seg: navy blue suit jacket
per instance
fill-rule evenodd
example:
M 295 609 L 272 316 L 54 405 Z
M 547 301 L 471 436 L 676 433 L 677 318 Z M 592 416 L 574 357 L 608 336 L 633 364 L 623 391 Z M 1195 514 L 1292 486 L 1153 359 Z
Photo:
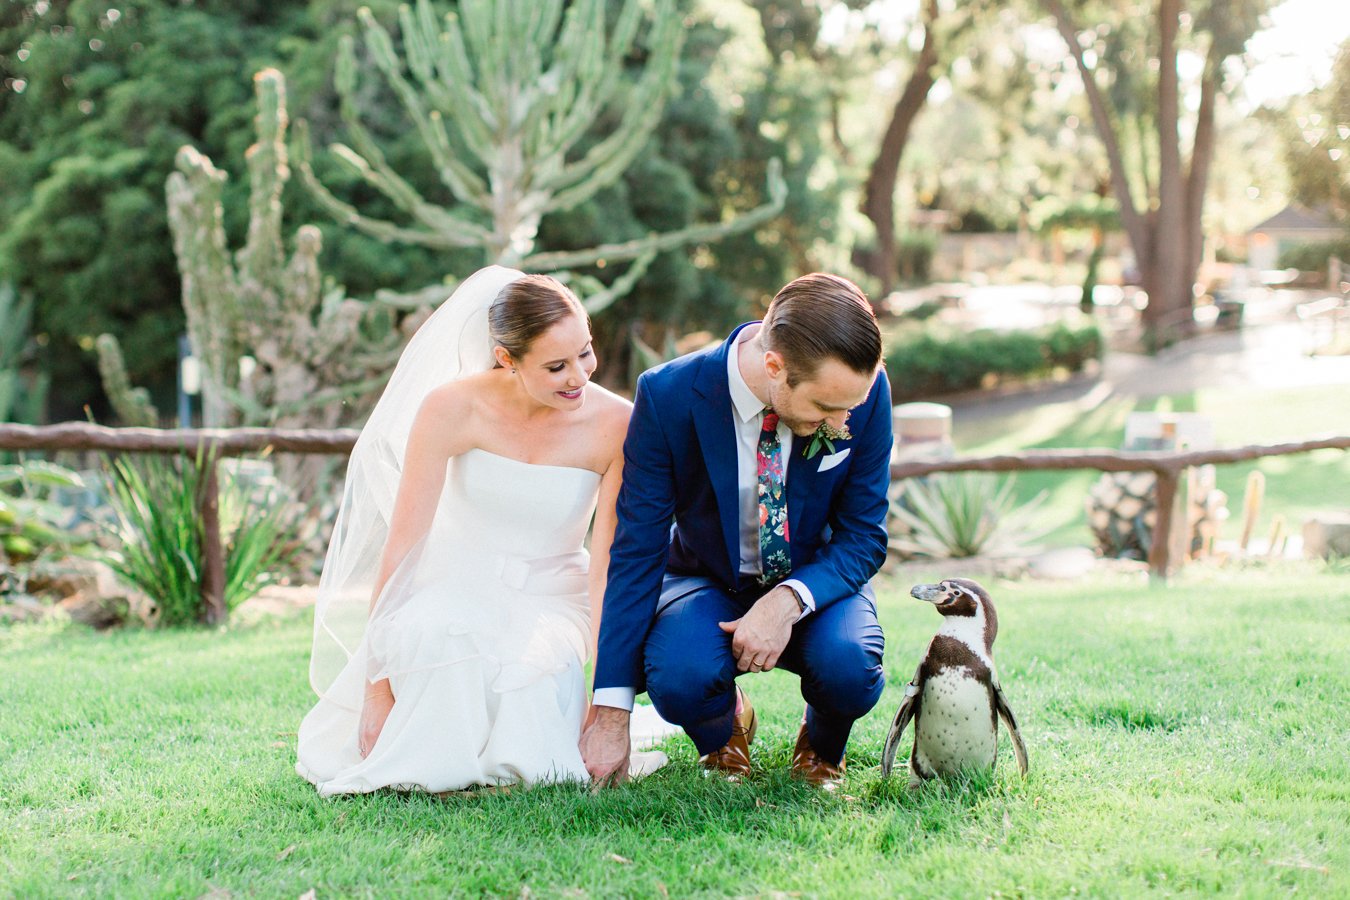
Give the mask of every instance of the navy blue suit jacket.
M 644 373 L 638 380 L 633 412 L 625 442 L 623 481 L 617 504 L 618 523 L 610 558 L 593 687 L 645 687 L 643 643 L 655 617 L 665 575 L 693 575 L 711 578 L 733 592 L 750 588 L 754 581 L 738 574 L 740 534 L 735 427 L 727 374 L 728 358 L 743 324 L 719 347 L 681 357 Z M 825 471 L 818 471 L 829 454 L 825 448 L 810 460 L 802 456 L 809 439 L 795 437 L 786 472 L 792 576 L 811 590 L 817 610 L 860 591 L 885 560 L 887 541 L 885 522 L 893 435 L 889 384 L 883 369 L 866 399 L 849 417 L 850 439 L 835 442 L 835 453 L 850 452 Z

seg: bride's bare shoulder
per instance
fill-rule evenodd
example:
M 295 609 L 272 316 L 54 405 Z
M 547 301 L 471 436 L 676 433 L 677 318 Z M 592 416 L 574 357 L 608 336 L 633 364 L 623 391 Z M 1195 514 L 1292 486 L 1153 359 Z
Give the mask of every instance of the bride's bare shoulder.
M 438 444 L 448 441 L 456 447 L 473 443 L 481 423 L 491 418 L 490 407 L 501 387 L 500 378 L 490 371 L 460 378 L 437 387 L 426 396 L 418 415 L 418 424 L 414 426 Z
M 633 405 L 629 400 L 595 383 L 591 383 L 588 388 L 590 395 L 588 402 L 593 403 L 596 414 L 607 424 L 618 422 L 626 426 L 628 420 L 631 416 Z
M 607 454 L 618 453 L 626 436 L 633 404 L 625 398 L 593 383 L 588 388 L 588 405 L 592 406 L 596 433 L 600 436 Z
M 466 414 L 472 412 L 478 405 L 492 396 L 500 387 L 500 380 L 493 370 L 460 378 L 446 383 L 432 390 L 427 396 L 424 407 L 440 415 Z

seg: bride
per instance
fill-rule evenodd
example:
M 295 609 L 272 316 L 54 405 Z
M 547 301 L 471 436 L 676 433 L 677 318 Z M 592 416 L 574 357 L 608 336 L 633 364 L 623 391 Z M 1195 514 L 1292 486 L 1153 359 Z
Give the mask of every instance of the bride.
M 368 792 L 382 788 L 443 792 L 484 785 L 590 779 L 576 746 L 586 708 L 583 664 L 594 647 L 622 468 L 622 446 L 632 405 L 588 380 L 596 367 L 588 317 L 571 292 L 554 279 L 493 266 L 471 275 L 414 335 L 352 453 L 343 498 L 321 579 L 309 680 L 320 699 L 300 724 L 297 769 L 325 795 Z M 635 754 L 635 772 L 649 771 L 666 761 L 662 753 Z M 648 741 L 674 729 L 652 715 Z M 582 542 L 595 512 L 589 561 Z

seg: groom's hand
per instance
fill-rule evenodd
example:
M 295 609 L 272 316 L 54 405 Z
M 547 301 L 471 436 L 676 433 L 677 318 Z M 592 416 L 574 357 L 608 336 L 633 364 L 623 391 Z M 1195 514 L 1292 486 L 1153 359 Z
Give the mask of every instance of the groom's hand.
M 801 608 L 792 589 L 780 585 L 762 596 L 741 619 L 719 623 L 720 629 L 732 635 L 732 649 L 740 672 L 762 672 L 774 669 L 791 636 L 792 626 L 800 616 Z
M 630 712 L 616 707 L 594 706 L 588 716 L 588 723 L 581 736 L 579 747 L 586 768 L 597 786 L 617 784 L 627 780 L 631 746 L 629 730 Z

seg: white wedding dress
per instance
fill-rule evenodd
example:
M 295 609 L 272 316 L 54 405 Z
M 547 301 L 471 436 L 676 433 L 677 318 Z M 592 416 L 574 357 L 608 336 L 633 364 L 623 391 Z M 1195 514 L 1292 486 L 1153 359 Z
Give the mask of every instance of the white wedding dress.
M 326 795 L 370 792 L 382 788 L 444 792 L 486 785 L 589 780 L 577 746 L 586 705 L 584 667 L 590 630 L 585 535 L 596 501 L 601 476 L 586 469 L 530 464 L 481 450 L 472 450 L 450 460 L 444 492 L 428 536 L 391 579 L 347 664 L 300 725 L 297 771 Z M 388 677 L 396 700 L 371 753 L 362 760 L 356 740 L 364 683 Z M 634 742 L 643 745 L 678 730 L 641 706 L 634 720 Z M 664 753 L 634 751 L 632 773 L 641 775 L 665 763 Z
M 488 322 L 491 305 L 522 272 L 492 265 L 465 279 L 411 338 L 353 449 L 318 592 L 309 680 L 320 700 L 304 719 L 299 730 L 297 771 L 327 796 L 388 788 L 442 792 L 487 785 L 589 779 L 577 747 L 585 705 L 583 669 L 590 632 L 585 535 L 596 504 L 601 475 L 585 469 L 531 464 L 476 449 L 452 458 L 431 528 L 387 581 L 372 608 L 371 600 L 388 536 L 407 444 L 417 412 L 431 390 L 496 365 Z M 364 760 L 357 749 L 359 720 L 366 684 L 388 678 L 396 701 L 373 748 Z M 631 723 L 635 749 L 678 731 L 648 707 L 638 707 Z M 630 774 L 643 774 L 666 762 L 663 753 L 634 753 Z

